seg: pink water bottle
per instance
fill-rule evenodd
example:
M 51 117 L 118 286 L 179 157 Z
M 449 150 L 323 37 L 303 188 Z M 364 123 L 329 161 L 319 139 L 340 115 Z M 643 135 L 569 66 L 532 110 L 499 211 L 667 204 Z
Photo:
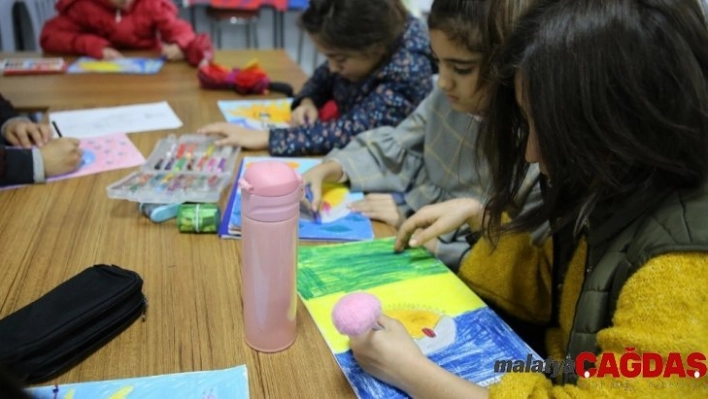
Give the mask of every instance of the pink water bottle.
M 244 311 L 245 338 L 248 345 L 261 352 L 277 352 L 285 349 L 293 343 L 296 337 L 296 320 L 297 298 L 296 284 L 298 229 L 300 202 L 304 194 L 302 177 L 287 164 L 276 161 L 261 161 L 250 165 L 239 182 L 242 193 L 242 296 Z

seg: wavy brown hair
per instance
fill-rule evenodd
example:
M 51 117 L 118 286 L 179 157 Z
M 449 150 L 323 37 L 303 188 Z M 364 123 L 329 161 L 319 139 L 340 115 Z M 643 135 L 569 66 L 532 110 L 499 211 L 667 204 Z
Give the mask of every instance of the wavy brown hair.
M 556 228 L 574 222 L 577 230 L 599 204 L 610 210 L 632 197 L 648 201 L 661 191 L 668 189 L 694 188 L 706 182 L 708 171 L 708 31 L 702 10 L 697 0 L 539 0 L 519 21 L 500 59 L 498 79 L 492 91 L 489 108 L 477 143 L 490 167 L 493 179 L 493 192 L 486 208 L 490 229 L 499 230 L 502 211 L 518 192 L 528 166 L 524 159 L 530 127 L 515 100 L 514 78 L 518 74 L 522 82 L 525 107 L 534 126 L 540 154 L 552 184 L 545 193 L 543 205 L 516 218 L 501 230 L 528 230 L 550 220 Z
M 483 54 L 483 60 L 480 66 L 478 85 L 478 89 L 491 81 L 491 66 L 502 45 L 509 37 L 513 29 L 514 23 L 532 0 L 434 0 L 427 22 L 429 30 L 440 30 L 454 43 L 471 51 Z
M 340 50 L 363 52 L 369 52 L 378 48 L 391 49 L 404 32 L 408 13 L 400 0 L 310 0 L 310 4 L 300 17 L 299 24 L 308 34 L 316 36 L 321 43 L 330 48 Z

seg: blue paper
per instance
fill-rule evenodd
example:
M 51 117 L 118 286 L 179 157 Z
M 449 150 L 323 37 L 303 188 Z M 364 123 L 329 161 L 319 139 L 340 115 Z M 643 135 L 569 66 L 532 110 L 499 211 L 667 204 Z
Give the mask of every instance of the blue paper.
M 27 392 L 35 399 L 130 399 L 134 398 L 147 399 L 179 398 L 202 399 L 249 399 L 247 367 L 243 365 L 237 367 L 222 370 L 181 373 L 146 377 L 66 384 L 27 389 Z
M 164 64 L 164 60 L 156 58 L 133 58 L 129 57 L 110 60 L 99 60 L 88 57 L 81 57 L 71 64 L 67 70 L 68 73 L 78 74 L 81 73 L 136 74 L 155 74 L 159 72 Z
M 350 192 L 345 185 L 338 184 L 329 186 L 336 188 L 323 195 L 323 204 L 316 221 L 312 212 L 302 205 L 299 224 L 299 238 L 304 240 L 323 241 L 356 241 L 369 240 L 374 238 L 373 228 L 370 219 L 359 214 L 348 210 L 347 204 L 365 198 L 362 192 Z M 281 161 L 293 167 L 301 175 L 321 162 L 321 159 L 311 158 L 244 157 L 237 179 L 233 185 L 231 195 L 218 232 L 222 238 L 241 238 L 241 193 L 237 182 L 243 175 L 247 166 L 252 163 L 269 160 Z

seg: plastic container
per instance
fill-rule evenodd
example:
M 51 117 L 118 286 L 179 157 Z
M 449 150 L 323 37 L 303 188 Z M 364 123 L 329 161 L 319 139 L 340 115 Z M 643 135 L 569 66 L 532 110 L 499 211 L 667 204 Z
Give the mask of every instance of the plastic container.
M 174 134 L 159 141 L 144 165 L 137 171 L 114 183 L 107 188 L 108 198 L 126 200 L 145 203 L 166 203 L 173 204 L 187 202 L 212 203 L 218 202 L 224 188 L 231 183 L 240 148 L 227 147 L 215 147 L 214 142 L 217 138 L 200 135 L 183 135 L 178 138 Z
M 297 294 L 296 287 L 298 228 L 300 202 L 304 194 L 302 177 L 287 164 L 277 161 L 263 161 L 250 166 L 238 183 L 242 193 L 242 294 L 244 313 L 245 338 L 248 345 L 261 352 L 278 352 L 290 346 L 296 340 L 296 322 Z

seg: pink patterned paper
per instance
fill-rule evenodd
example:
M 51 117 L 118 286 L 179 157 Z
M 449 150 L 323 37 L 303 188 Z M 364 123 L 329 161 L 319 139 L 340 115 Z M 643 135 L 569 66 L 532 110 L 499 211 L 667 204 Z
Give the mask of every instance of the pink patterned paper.
M 82 164 L 77 171 L 67 174 L 47 179 L 47 182 L 55 181 L 84 176 L 104 172 L 138 166 L 144 164 L 146 160 L 142 154 L 135 146 L 125 133 L 121 133 L 89 138 L 81 140 L 80 147 L 83 151 Z M 23 187 L 24 185 L 1 187 L 0 190 L 5 190 L 14 188 Z

